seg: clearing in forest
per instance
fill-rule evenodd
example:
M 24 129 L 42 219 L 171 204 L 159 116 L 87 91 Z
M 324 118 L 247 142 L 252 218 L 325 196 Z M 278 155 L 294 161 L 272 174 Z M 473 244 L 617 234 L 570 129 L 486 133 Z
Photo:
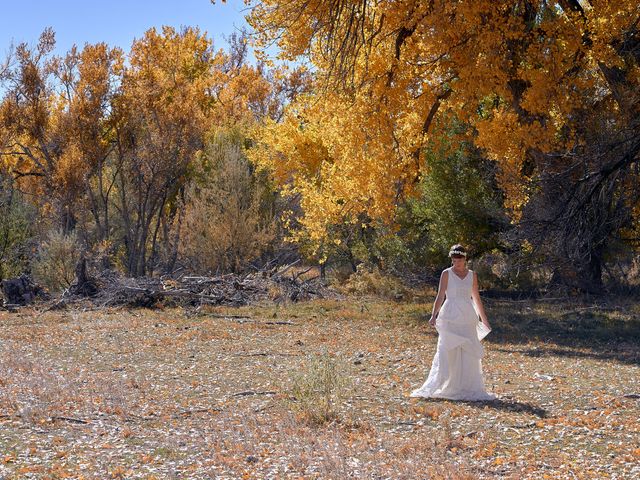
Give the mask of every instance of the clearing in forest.
M 424 382 L 436 345 L 436 336 L 425 320 L 431 304 L 352 298 L 340 301 L 319 300 L 295 304 L 201 309 L 63 311 L 40 314 L 32 310 L 0 314 L 0 477 L 7 479 L 30 478 L 408 478 L 633 478 L 640 475 L 640 384 L 640 309 L 635 305 L 612 306 L 560 301 L 520 302 L 485 300 L 494 329 L 485 342 L 484 372 L 487 388 L 500 396 L 500 401 L 484 403 L 433 401 L 409 398 L 410 391 Z

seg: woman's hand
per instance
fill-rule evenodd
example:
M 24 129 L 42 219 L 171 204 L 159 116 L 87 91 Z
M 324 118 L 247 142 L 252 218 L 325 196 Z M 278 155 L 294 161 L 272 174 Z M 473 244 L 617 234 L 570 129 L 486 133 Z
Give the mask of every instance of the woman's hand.
M 487 319 L 483 319 L 482 322 L 490 331 L 492 328 Z
M 438 316 L 432 315 L 429 321 L 429 323 L 431 326 L 435 326 L 436 322 L 436 317 Z

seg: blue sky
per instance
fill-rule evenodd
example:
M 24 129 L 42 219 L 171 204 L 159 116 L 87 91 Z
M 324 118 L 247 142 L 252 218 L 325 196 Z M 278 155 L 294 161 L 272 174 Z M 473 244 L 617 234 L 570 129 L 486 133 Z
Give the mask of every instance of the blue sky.
M 214 5 L 208 0 L 108 0 L 104 1 L 86 0 L 0 0 L 1 11 L 0 20 L 0 56 L 7 52 L 11 43 L 17 44 L 23 42 L 35 44 L 44 28 L 52 27 L 56 33 L 56 53 L 63 54 L 74 44 L 81 47 L 86 43 L 105 42 L 111 46 L 119 46 L 127 53 L 134 38 L 140 38 L 148 28 L 168 25 L 178 28 L 182 26 L 197 26 L 213 38 L 215 48 L 225 48 L 227 44 L 223 38 L 236 30 L 248 26 L 244 19 L 247 8 L 242 0 L 228 0 L 226 4 L 219 1 Z

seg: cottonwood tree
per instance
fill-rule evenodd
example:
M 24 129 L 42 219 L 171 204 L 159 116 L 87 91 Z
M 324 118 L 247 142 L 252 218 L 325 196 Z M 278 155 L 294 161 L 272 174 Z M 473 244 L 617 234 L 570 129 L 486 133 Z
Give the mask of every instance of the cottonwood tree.
M 520 220 L 523 209 L 546 176 L 573 168 L 575 156 L 591 150 L 584 122 L 585 114 L 603 115 L 616 133 L 610 141 L 618 147 L 614 156 L 590 155 L 591 161 L 578 160 L 578 165 L 587 165 L 586 178 L 617 178 L 637 163 L 640 147 L 638 121 L 640 6 L 634 1 L 462 1 L 458 2 L 409 0 L 397 1 L 315 0 L 307 2 L 264 0 L 256 3 L 249 19 L 263 45 L 276 42 L 284 59 L 308 58 L 314 69 L 315 91 L 293 103 L 281 123 L 267 123 L 262 134 L 262 147 L 254 157 L 291 191 L 301 194 L 306 219 L 302 223 L 320 243 L 331 224 L 364 211 L 371 217 L 392 218 L 399 198 L 413 192 L 425 164 L 424 146 L 438 142 L 453 117 L 471 127 L 475 144 L 497 163 L 499 183 L 514 221 Z M 588 265 L 600 261 L 599 241 L 576 245 L 582 265 L 577 271 L 598 285 L 598 269 Z M 578 217 L 557 219 L 579 224 Z M 571 179 L 577 186 L 584 176 L 576 175 Z M 599 189 L 584 188 L 588 197 Z
M 114 206 L 122 223 L 127 273 L 135 276 L 148 274 L 150 267 L 147 262 L 157 246 L 158 235 L 164 210 L 170 200 L 176 196 L 188 173 L 191 159 L 202 146 L 203 133 L 206 129 L 206 116 L 211 107 L 212 100 L 208 93 L 212 80 L 211 70 L 215 55 L 210 41 L 196 29 L 187 28 L 180 32 L 165 26 L 161 33 L 153 28 L 133 43 L 129 58 L 129 65 L 124 69 L 120 93 L 114 103 L 114 113 L 116 120 L 116 154 L 122 167 L 118 169 L 116 180 L 117 197 Z
M 117 49 L 110 49 L 104 44 L 88 45 L 80 52 L 74 46 L 65 57 L 51 56 L 56 41 L 53 31 L 48 29 L 43 32 L 37 45 L 33 48 L 24 43 L 17 46 L 2 79 L 6 90 L 0 106 L 0 150 L 4 167 L 10 171 L 20 189 L 34 197 L 45 212 L 52 211 L 54 223 L 65 231 L 73 229 L 77 220 L 78 202 L 85 193 L 87 182 L 99 169 L 110 149 L 107 122 L 110 98 L 114 91 L 114 77 L 121 62 L 121 52 Z
M 270 110 L 271 87 L 261 69 L 247 64 L 245 42 L 242 36 L 232 38 L 230 51 L 214 50 L 212 41 L 197 29 L 188 27 L 180 32 L 165 26 L 160 33 L 152 28 L 139 40 L 133 43 L 128 65 L 124 70 L 120 92 L 114 103 L 114 117 L 116 124 L 116 154 L 119 166 L 115 186 L 117 193 L 116 209 L 123 228 L 127 271 L 133 275 L 143 275 L 152 272 L 159 262 L 160 257 L 164 257 L 164 268 L 170 270 L 175 262 L 180 242 L 181 223 L 185 213 L 186 189 L 193 180 L 196 169 L 195 161 L 205 146 L 205 138 L 217 130 L 231 128 L 247 130 L 263 112 Z
M 62 229 L 65 234 L 75 229 L 85 248 L 93 246 L 115 252 L 124 270 L 131 275 L 151 274 L 157 268 L 170 269 L 176 259 L 185 200 L 185 187 L 193 180 L 194 162 L 205 143 L 205 137 L 218 129 L 237 128 L 246 131 L 263 115 L 280 111 L 278 93 L 270 83 L 270 74 L 263 65 L 248 65 L 245 37 L 234 35 L 229 52 L 214 49 L 212 40 L 196 28 L 174 29 L 165 26 L 161 31 L 151 29 L 135 42 L 127 55 L 104 44 L 86 45 L 81 49 L 74 47 L 64 56 L 52 56 L 55 40 L 53 31 L 45 30 L 35 48 L 21 43 L 0 70 L 5 92 L 0 105 L 0 150 L 3 171 L 12 176 L 16 186 L 40 204 L 40 216 L 49 227 Z
M 64 197 L 64 204 L 90 213 L 92 226 L 83 225 L 82 232 L 86 244 L 108 240 L 111 230 L 109 208 L 110 204 L 109 197 L 113 189 L 113 182 L 109 173 L 111 169 L 110 159 L 115 148 L 115 133 L 113 113 L 113 101 L 118 93 L 124 59 L 124 53 L 119 48 L 109 48 L 104 42 L 93 45 L 88 44 L 79 52 L 75 46 L 61 59 L 57 61 L 59 83 L 62 89 L 61 97 L 66 101 L 65 113 L 60 122 L 66 137 L 65 154 L 59 167 L 61 174 L 57 184 Z M 73 211 L 73 218 L 82 221 L 84 216 L 82 211 Z

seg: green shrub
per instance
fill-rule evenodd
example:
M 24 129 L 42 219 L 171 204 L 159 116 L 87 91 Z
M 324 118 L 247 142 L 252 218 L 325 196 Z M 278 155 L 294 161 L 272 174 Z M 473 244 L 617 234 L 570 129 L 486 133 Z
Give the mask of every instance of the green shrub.
M 398 214 L 406 240 L 420 265 L 428 264 L 434 266 L 448 263 L 447 254 L 451 245 L 461 243 L 471 250 L 472 255 L 480 255 L 498 248 L 500 243 L 500 233 L 509 229 L 510 225 L 502 201 L 502 194 L 496 183 L 493 163 L 482 157 L 481 153 L 468 145 L 463 145 L 452 151 L 426 150 L 427 168 L 418 186 L 418 195 L 410 199 Z
M 5 179 L 0 179 L 0 280 L 11 277 L 16 277 L 28 270 L 29 260 L 33 234 L 32 228 L 35 215 L 35 208 L 28 204 L 19 193 L 15 191 L 9 181 Z
M 39 247 L 37 257 L 32 267 L 33 273 L 36 280 L 51 291 L 59 291 L 69 287 L 73 282 L 75 278 L 75 269 L 80 257 L 80 247 L 76 233 L 74 232 L 67 234 L 57 230 L 49 231 L 47 238 Z

